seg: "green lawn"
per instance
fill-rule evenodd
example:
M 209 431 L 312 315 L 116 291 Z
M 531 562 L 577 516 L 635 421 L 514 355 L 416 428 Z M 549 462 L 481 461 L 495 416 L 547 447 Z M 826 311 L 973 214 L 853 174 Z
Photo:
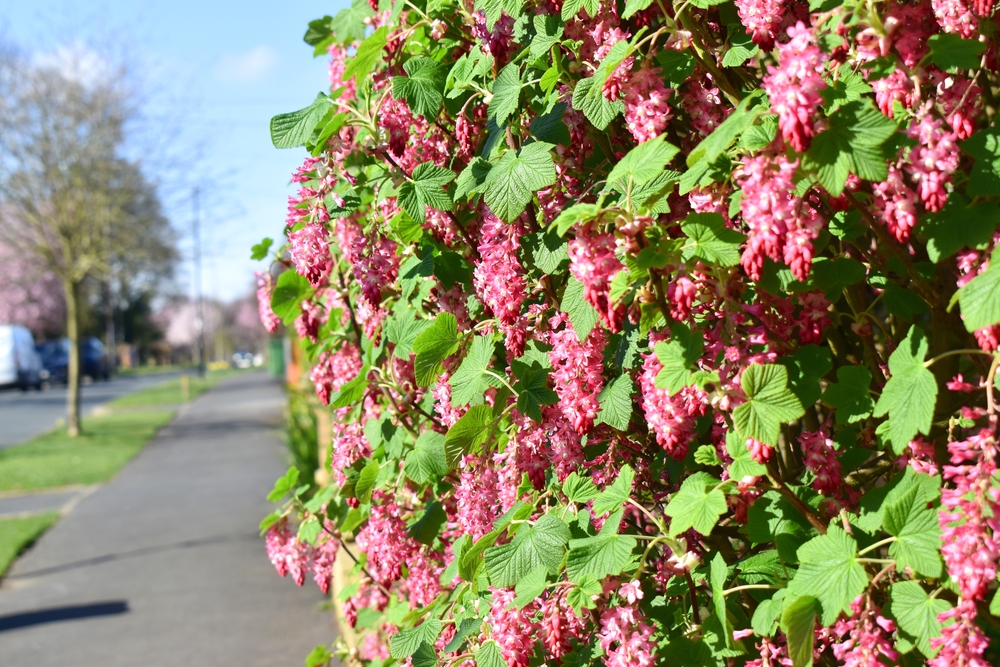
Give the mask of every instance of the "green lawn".
M 37 437 L 24 444 L 0 450 L 0 491 L 36 489 L 77 484 L 91 484 L 106 481 L 141 450 L 159 428 L 167 424 L 173 416 L 173 410 L 154 410 L 130 411 L 86 418 L 83 421 L 84 434 L 72 439 L 60 428 Z
M 149 388 L 119 398 L 109 403 L 108 407 L 112 409 L 121 407 L 170 406 L 184 402 L 181 378 L 175 378 Z M 215 371 L 206 374 L 205 378 L 200 378 L 193 372 L 188 376 L 189 382 L 189 401 L 193 399 L 218 384 L 221 380 L 237 371 Z
M 59 518 L 59 512 L 48 512 L 24 517 L 0 519 L 0 577 L 4 574 L 16 556 L 29 546 Z

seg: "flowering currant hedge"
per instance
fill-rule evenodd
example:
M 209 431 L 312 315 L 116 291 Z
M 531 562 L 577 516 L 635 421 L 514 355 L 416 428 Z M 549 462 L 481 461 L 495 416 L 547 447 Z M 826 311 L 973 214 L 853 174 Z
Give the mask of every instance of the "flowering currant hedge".
M 300 190 L 289 202 L 286 235 L 260 279 L 260 315 L 269 329 L 292 323 L 312 364 L 311 381 L 334 421 L 329 467 L 334 485 L 318 489 L 289 472 L 270 497 L 285 503 L 262 524 L 274 566 L 301 584 L 309 572 L 325 592 L 339 547 L 356 559 L 359 582 L 341 592 L 348 621 L 362 632 L 358 647 L 340 652 L 349 664 L 481 667 L 544 665 L 999 665 L 1000 476 L 997 471 L 1000 262 L 990 262 L 1000 237 L 999 31 L 993 0 L 562 0 L 355 0 L 350 8 L 311 23 L 304 40 L 329 58 L 330 90 L 304 109 L 272 119 L 274 145 L 310 152 L 293 177 Z M 321 646 L 307 661 L 319 665 L 331 655 Z M 262 260 L 273 245 L 266 239 L 253 253 Z

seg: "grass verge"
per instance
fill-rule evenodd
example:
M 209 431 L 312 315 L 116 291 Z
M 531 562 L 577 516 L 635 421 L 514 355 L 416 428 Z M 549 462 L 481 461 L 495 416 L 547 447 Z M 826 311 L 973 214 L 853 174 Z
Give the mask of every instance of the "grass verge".
M 107 404 L 110 409 L 126 407 L 130 408 L 139 407 L 177 405 L 185 402 L 182 378 L 175 378 L 157 385 L 116 399 Z M 238 371 L 227 370 L 206 373 L 205 377 L 200 377 L 194 372 L 187 376 L 189 384 L 188 400 L 192 400 L 216 385 L 224 378 Z
M 0 520 L 0 577 L 4 574 L 12 562 L 22 551 L 28 547 L 59 518 L 59 512 L 46 512 L 25 517 L 5 518 Z
M 27 490 L 78 484 L 92 484 L 106 481 L 141 450 L 160 428 L 169 422 L 174 414 L 172 410 L 154 410 L 132 411 L 89 417 L 83 420 L 84 434 L 72 439 L 60 428 L 37 437 L 21 445 L 0 449 L 0 491 Z

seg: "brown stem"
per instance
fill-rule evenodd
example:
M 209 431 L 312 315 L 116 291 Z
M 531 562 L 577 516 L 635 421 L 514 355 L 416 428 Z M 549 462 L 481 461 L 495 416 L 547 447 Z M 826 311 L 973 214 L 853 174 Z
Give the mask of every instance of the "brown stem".
M 799 498 L 777 475 L 772 465 L 768 465 L 768 477 L 775 489 L 792 504 L 794 508 L 802 514 L 819 533 L 826 534 L 827 530 L 827 526 L 821 517 L 810 507 Z

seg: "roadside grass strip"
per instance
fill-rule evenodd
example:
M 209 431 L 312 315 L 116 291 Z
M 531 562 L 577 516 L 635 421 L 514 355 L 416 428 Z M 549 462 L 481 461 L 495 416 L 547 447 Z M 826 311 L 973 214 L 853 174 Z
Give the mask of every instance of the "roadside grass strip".
M 28 516 L 7 518 L 0 519 L 0 576 L 4 575 L 15 558 L 28 547 L 59 518 L 59 512 L 51 511 Z
M 154 410 L 132 411 L 89 417 L 83 420 L 84 433 L 76 438 L 69 437 L 63 428 L 58 428 L 20 445 L 0 449 L 0 491 L 32 490 L 72 485 L 87 485 L 107 481 L 148 443 L 159 429 L 168 423 L 174 415 L 173 410 Z
M 175 378 L 149 388 L 123 396 L 108 403 L 107 407 L 111 409 L 153 406 L 172 406 L 185 402 L 182 378 Z M 204 378 L 199 377 L 195 374 L 188 376 L 189 388 L 189 394 L 186 400 L 193 400 L 209 389 L 217 385 L 221 380 L 237 371 L 227 371 L 208 372 Z

